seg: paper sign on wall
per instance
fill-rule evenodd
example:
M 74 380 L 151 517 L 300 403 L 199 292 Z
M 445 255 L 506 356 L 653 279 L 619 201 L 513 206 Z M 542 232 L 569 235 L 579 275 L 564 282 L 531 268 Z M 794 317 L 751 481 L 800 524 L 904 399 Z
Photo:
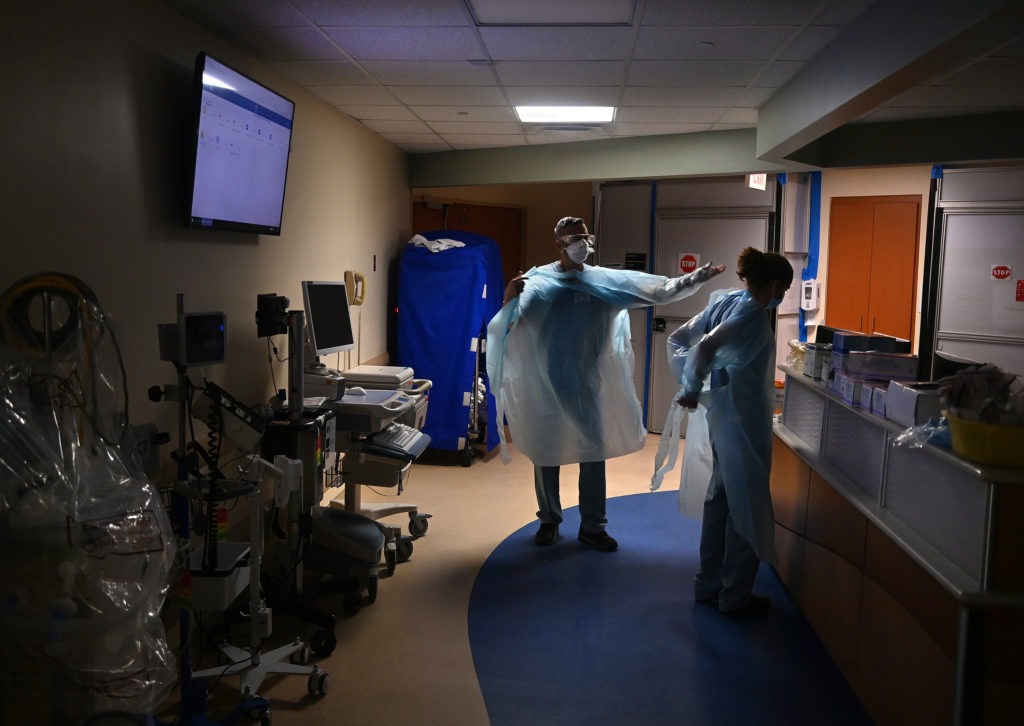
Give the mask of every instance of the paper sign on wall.
M 679 275 L 687 274 L 696 270 L 700 264 L 700 253 L 679 253 L 677 260 L 677 271 Z
M 1021 280 L 1017 280 L 1016 289 L 1016 302 L 1024 302 L 1024 279 L 1019 279 Z
M 1010 265 L 992 265 L 991 270 L 991 276 L 993 280 L 1006 280 L 1010 279 L 1012 271 Z

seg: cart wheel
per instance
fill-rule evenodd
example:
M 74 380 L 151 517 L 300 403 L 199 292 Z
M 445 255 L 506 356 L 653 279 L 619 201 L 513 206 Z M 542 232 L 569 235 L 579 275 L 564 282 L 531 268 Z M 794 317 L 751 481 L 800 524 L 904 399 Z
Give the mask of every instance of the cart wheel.
M 414 548 L 412 539 L 406 538 L 401 538 L 396 543 L 397 551 L 396 553 L 398 562 L 406 562 L 411 558 Z
M 471 465 L 474 455 L 474 451 L 471 445 L 467 444 L 462 451 L 460 462 L 463 467 L 468 467 Z
M 326 694 L 329 684 L 329 673 L 315 671 L 309 675 L 307 686 L 308 694 L 322 696 Z
M 378 588 L 378 576 L 369 576 L 367 583 L 367 598 L 370 603 L 374 603 L 376 600 Z
M 422 536 L 426 534 L 428 527 L 428 521 L 429 515 L 419 514 L 414 515 L 410 514 L 409 532 L 416 537 Z
M 321 629 L 313 633 L 311 639 L 310 646 L 314 652 L 319 656 L 328 656 L 333 652 L 337 644 L 337 640 L 334 634 L 326 630 Z
M 309 663 L 310 657 L 310 647 L 303 645 L 289 656 L 290 663 L 301 665 L 305 665 Z

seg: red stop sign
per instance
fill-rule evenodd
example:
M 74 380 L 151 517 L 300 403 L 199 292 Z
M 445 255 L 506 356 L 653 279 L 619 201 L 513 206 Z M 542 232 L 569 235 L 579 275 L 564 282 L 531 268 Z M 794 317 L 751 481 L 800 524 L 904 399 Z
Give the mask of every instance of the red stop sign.
M 1011 271 L 1009 267 L 1005 265 L 998 265 L 992 267 L 992 277 L 1000 280 L 1009 278 L 1011 274 Z
M 680 257 L 680 269 L 684 274 L 692 272 L 697 268 L 697 259 L 693 255 L 687 254 Z

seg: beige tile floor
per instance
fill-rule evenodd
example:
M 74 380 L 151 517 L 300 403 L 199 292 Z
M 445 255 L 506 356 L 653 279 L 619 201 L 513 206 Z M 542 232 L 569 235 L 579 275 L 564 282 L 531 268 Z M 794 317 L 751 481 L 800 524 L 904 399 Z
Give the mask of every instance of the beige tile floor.
M 468 637 L 467 608 L 475 577 L 488 555 L 509 535 L 537 519 L 530 461 L 513 450 L 511 463 L 505 465 L 494 450 L 485 458 L 476 458 L 470 467 L 459 466 L 457 455 L 429 451 L 414 466 L 400 503 L 415 503 L 421 512 L 431 514 L 427 535 L 415 541 L 411 559 L 398 565 L 393 576 L 380 581 L 377 601 L 350 618 L 339 618 L 336 629 L 338 646 L 330 656 L 315 660 L 331 676 L 325 697 L 308 696 L 305 676 L 271 676 L 264 680 L 260 693 L 270 699 L 274 726 L 293 724 L 436 724 L 483 725 L 489 722 L 474 670 Z M 608 497 L 648 492 L 659 436 L 651 434 L 643 451 L 608 462 Z M 239 699 L 239 679 L 233 676 L 220 683 L 211 694 L 209 719 L 221 718 Z M 294 636 L 308 637 L 311 627 L 289 616 L 275 618 L 271 647 Z M 562 500 L 564 508 L 577 505 L 576 479 L 578 467 L 568 466 L 562 472 Z M 395 490 L 363 488 L 363 502 L 388 501 Z M 384 520 L 406 528 L 408 516 L 400 513 Z M 676 488 L 677 474 L 668 474 L 663 489 Z M 615 521 L 609 522 L 609 532 L 615 535 Z M 563 537 L 574 537 L 576 532 L 562 532 Z

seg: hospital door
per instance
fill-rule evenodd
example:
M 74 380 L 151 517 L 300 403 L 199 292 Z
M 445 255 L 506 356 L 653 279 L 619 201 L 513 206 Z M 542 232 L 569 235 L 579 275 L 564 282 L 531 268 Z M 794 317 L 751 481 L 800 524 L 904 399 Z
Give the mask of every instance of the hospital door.
M 666 348 L 668 334 L 706 307 L 713 290 L 741 287 L 735 271 L 738 254 L 748 246 L 768 250 L 770 213 L 764 212 L 715 210 L 714 214 L 664 214 L 658 216 L 655 247 L 655 273 L 671 277 L 678 276 L 709 262 L 727 265 L 726 271 L 707 282 L 694 294 L 675 303 L 654 306 L 652 330 L 649 338 L 651 346 L 651 377 L 647 427 L 650 431 L 661 432 L 672 400 L 679 387 L 669 371 Z

